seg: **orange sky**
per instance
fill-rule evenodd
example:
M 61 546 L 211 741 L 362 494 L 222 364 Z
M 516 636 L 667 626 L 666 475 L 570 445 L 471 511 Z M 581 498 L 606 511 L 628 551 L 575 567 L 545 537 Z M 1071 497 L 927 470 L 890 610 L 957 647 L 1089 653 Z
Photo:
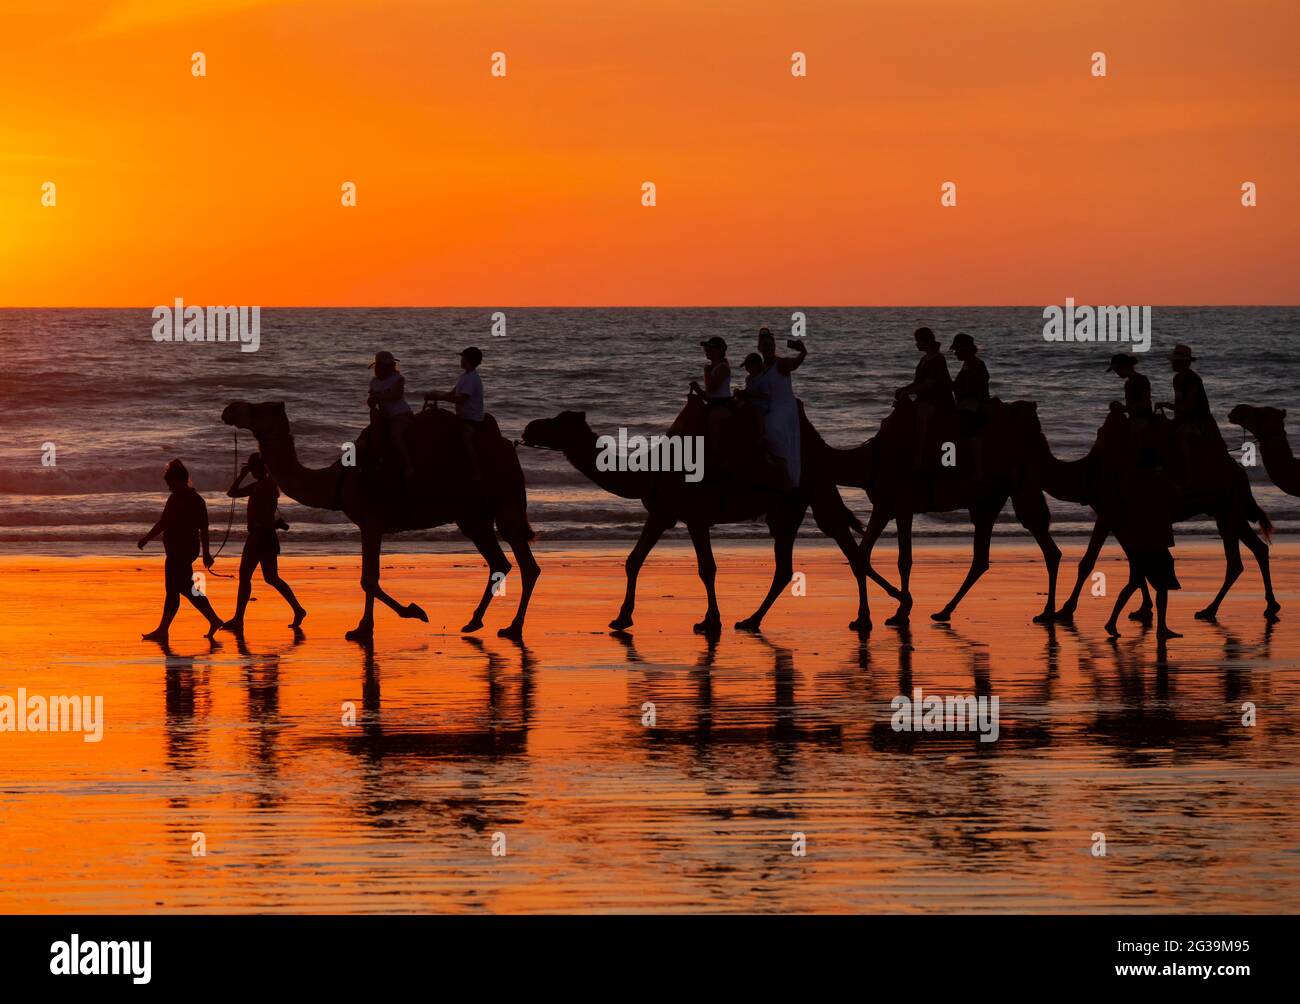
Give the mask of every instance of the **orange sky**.
M 274 305 L 964 304 L 1129 303 L 1300 303 L 1300 210 L 1295 189 L 1300 138 L 1300 8 L 1291 0 L 1226 4 L 1196 0 L 895 0 L 581 0 L 299 0 L 50 0 L 6 9 L 0 59 L 0 305 L 150 305 L 172 301 Z M 941 182 L 958 183 L 958 207 L 939 207 Z M 1257 182 L 1259 207 L 1241 207 L 1240 184 Z M 507 53 L 508 77 L 488 74 L 493 50 Z M 1091 77 L 1089 55 L 1104 50 L 1110 75 Z M 790 76 L 792 51 L 807 53 L 808 77 Z M 358 184 L 358 207 L 340 206 L 342 182 Z M 42 182 L 56 182 L 58 207 L 40 205 Z M 659 205 L 642 208 L 640 185 L 657 184 Z M 208 77 L 190 75 L 193 51 L 206 53 Z

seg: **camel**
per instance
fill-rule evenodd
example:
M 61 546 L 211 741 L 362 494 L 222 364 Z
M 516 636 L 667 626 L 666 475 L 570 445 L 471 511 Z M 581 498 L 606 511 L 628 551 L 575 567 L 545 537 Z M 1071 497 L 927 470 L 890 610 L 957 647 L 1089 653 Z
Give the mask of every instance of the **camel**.
M 475 490 L 452 413 L 430 408 L 416 415 L 406 435 L 416 474 L 411 486 L 393 480 L 385 466 L 366 474 L 369 464 L 346 467 L 341 459 L 327 468 L 309 469 L 299 462 L 283 402 L 235 402 L 223 409 L 223 422 L 253 432 L 265 464 L 285 495 L 308 507 L 342 512 L 360 529 L 362 540 L 362 588 L 365 592 L 364 614 L 356 627 L 345 634 L 350 641 L 369 641 L 374 635 L 374 600 L 378 598 L 401 617 L 428 621 L 419 605 L 399 603 L 380 587 L 382 539 L 385 535 L 455 523 L 489 564 L 489 579 L 478 604 L 462 632 L 481 630 L 485 611 L 512 567 L 495 538 L 498 529 L 514 553 L 523 584 L 514 620 L 497 634 L 520 639 L 529 603 L 540 570 L 529 545 L 533 535 L 526 513 L 526 487 L 513 447 L 501 438 L 493 417 L 486 416 L 476 448 L 483 475 L 482 490 Z M 357 439 L 358 454 L 368 457 L 369 430 Z
M 688 483 L 680 472 L 607 471 L 598 469 L 598 436 L 587 423 L 585 412 L 564 411 L 552 418 L 531 421 L 524 430 L 523 444 L 561 451 L 572 466 L 601 488 L 622 498 L 640 500 L 648 513 L 638 540 L 625 561 L 626 591 L 619 613 L 608 625 L 619 632 L 633 625 L 638 572 L 664 533 L 679 522 L 685 523 L 696 553 L 698 573 L 706 590 L 707 606 L 704 618 L 693 626 L 696 633 L 715 634 L 721 630 L 721 616 L 715 592 L 716 563 L 712 551 L 710 527 L 765 518 L 774 543 L 775 568 L 770 588 L 755 612 L 734 626 L 739 630 L 757 631 L 778 595 L 793 578 L 793 543 L 809 506 L 820 529 L 835 540 L 847 558 L 858 586 L 858 614 L 850 626 L 863 632 L 872 629 L 865 577 L 870 577 L 892 594 L 893 587 L 860 558 L 852 532 L 863 528 L 841 500 L 833 482 L 822 472 L 815 456 L 804 453 L 800 487 L 790 491 L 728 473 L 706 477 L 698 483 Z M 694 427 L 689 419 L 693 408 L 703 408 L 692 400 L 672 428 Z M 799 407 L 805 444 L 811 427 Z
M 974 528 L 973 557 L 967 576 L 947 605 L 930 616 L 937 622 L 949 621 L 958 604 L 990 566 L 991 537 L 995 521 L 1009 499 L 1020 523 L 1033 535 L 1041 550 L 1048 575 L 1048 595 L 1043 611 L 1032 619 L 1037 623 L 1051 622 L 1054 613 L 1056 580 L 1061 554 L 1050 533 L 1050 514 L 1045 500 L 1024 462 L 1027 446 L 1020 437 L 1015 416 L 1022 410 L 1036 407 L 1028 401 L 1007 405 L 995 400 L 991 417 L 982 434 L 985 477 L 975 480 L 961 464 L 951 469 L 911 470 L 915 456 L 912 406 L 902 402 L 881 424 L 879 433 L 856 449 L 836 452 L 833 477 L 838 486 L 864 488 L 873 508 L 860 548 L 868 569 L 872 549 L 887 523 L 894 520 L 898 531 L 899 607 L 885 623 L 896 626 L 909 622 L 911 609 L 912 521 L 916 514 L 968 509 Z M 954 416 L 938 416 L 935 432 L 942 439 L 947 433 L 945 421 L 952 421 L 950 442 L 958 442 Z
M 1275 485 L 1288 495 L 1300 496 L 1300 461 L 1293 454 L 1285 429 L 1286 410 L 1238 404 L 1232 409 L 1228 417 L 1230 422 L 1241 427 L 1251 434 L 1259 443 L 1266 471 Z
M 1099 431 L 1096 443 L 1083 459 L 1063 462 L 1053 455 L 1035 413 L 1025 417 L 1025 433 L 1038 444 L 1032 453 L 1032 463 L 1041 486 L 1053 497 L 1092 506 L 1097 516 L 1087 549 L 1080 563 L 1074 589 L 1055 617 L 1064 622 L 1072 621 L 1084 583 L 1090 578 L 1101 550 L 1118 517 L 1110 505 L 1125 504 L 1123 486 L 1127 482 L 1130 459 L 1122 457 L 1130 438 L 1121 416 L 1111 412 Z M 1214 519 L 1224 545 L 1226 566 L 1223 584 L 1214 599 L 1194 617 L 1213 622 L 1220 606 L 1244 568 L 1239 545 L 1244 542 L 1258 563 L 1266 591 L 1265 617 L 1275 618 L 1280 608 L 1273 591 L 1267 545 L 1249 524 L 1257 522 L 1266 538 L 1271 532 L 1271 523 L 1253 499 L 1245 472 L 1225 454 L 1223 466 L 1197 465 L 1193 470 L 1193 485 L 1175 484 L 1177 490 L 1166 500 L 1173 524 L 1204 514 Z M 1151 599 L 1144 587 L 1142 605 L 1129 618 L 1146 623 L 1151 619 Z

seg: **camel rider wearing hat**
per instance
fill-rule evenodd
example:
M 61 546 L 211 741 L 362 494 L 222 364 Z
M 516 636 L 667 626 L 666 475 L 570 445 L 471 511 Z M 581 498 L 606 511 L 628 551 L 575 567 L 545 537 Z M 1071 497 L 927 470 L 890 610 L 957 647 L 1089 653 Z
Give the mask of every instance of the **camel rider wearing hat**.
M 989 375 L 986 366 L 978 356 L 978 348 L 972 336 L 960 332 L 953 339 L 950 349 L 963 364 L 953 382 L 953 393 L 958 414 L 959 430 L 971 460 L 971 474 L 977 480 L 982 480 L 982 444 L 979 437 L 979 432 L 987 418 L 990 406 Z
M 414 470 L 404 436 L 414 417 L 411 409 L 404 397 L 404 378 L 397 368 L 397 359 L 389 351 L 378 351 L 370 366 L 374 371 L 374 377 L 370 380 L 367 402 L 373 413 L 378 413 L 384 420 L 390 441 L 400 454 L 407 478 L 413 476 Z
M 1146 467 L 1155 467 L 1155 456 L 1151 448 L 1151 444 L 1154 416 L 1152 405 L 1150 380 L 1135 370 L 1140 360 L 1130 353 L 1118 353 L 1112 356 L 1106 372 L 1113 372 L 1124 380 L 1124 402 L 1113 401 L 1110 409 L 1123 413 L 1129 420 L 1129 427 L 1140 465 Z
M 1202 379 L 1190 366 L 1195 358 L 1189 346 L 1178 343 L 1170 353 L 1169 358 L 1174 375 L 1172 379 L 1174 398 L 1173 402 L 1161 402 L 1160 407 L 1172 410 L 1174 415 L 1174 433 L 1180 459 L 1187 471 L 1193 455 L 1200 455 L 1207 448 L 1226 449 L 1210 408 Z
M 929 431 L 937 412 L 953 410 L 952 383 L 941 348 L 932 330 L 928 327 L 920 327 L 914 333 L 915 346 L 923 355 L 915 370 L 914 382 L 895 391 L 895 404 L 910 396 L 914 396 L 916 403 L 916 433 L 913 472 L 920 472 L 924 467 L 924 452 L 927 447 Z

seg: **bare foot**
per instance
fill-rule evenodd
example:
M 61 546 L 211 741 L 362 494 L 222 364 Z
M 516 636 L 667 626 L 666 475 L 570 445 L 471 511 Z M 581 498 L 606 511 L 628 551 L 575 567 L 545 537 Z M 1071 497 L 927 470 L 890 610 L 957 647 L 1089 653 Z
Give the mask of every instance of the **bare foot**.
M 158 642 L 163 642 L 168 640 L 169 635 L 167 630 L 160 628 L 149 633 L 141 635 L 142 640 L 146 640 Z
M 1110 620 L 1105 624 L 1104 628 L 1109 637 L 1116 638 L 1120 637 L 1120 633 L 1117 628 L 1115 620 Z
M 222 629 L 229 631 L 237 635 L 242 635 L 244 631 L 244 625 L 242 620 L 232 618 L 221 625 Z
M 1157 638 L 1160 639 L 1181 638 L 1183 635 L 1166 626 L 1166 627 L 1158 629 Z

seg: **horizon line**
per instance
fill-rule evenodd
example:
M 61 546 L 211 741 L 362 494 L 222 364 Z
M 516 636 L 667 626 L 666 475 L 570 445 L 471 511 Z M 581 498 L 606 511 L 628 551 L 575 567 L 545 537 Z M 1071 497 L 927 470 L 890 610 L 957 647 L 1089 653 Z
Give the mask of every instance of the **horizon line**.
M 1028 303 L 1024 304 L 796 304 L 737 303 L 733 304 L 627 304 L 621 305 L 575 304 L 246 304 L 261 309 L 305 310 L 698 310 L 777 309 L 832 310 L 901 309 L 914 308 L 951 310 L 1020 309 L 1044 309 L 1058 304 Z M 1300 309 L 1300 304 L 1270 303 L 1153 303 L 1138 305 L 1154 308 L 1195 309 Z M 139 305 L 48 305 L 0 305 L 0 310 L 150 310 L 165 304 Z M 1097 306 L 1090 303 L 1079 303 L 1078 306 Z

